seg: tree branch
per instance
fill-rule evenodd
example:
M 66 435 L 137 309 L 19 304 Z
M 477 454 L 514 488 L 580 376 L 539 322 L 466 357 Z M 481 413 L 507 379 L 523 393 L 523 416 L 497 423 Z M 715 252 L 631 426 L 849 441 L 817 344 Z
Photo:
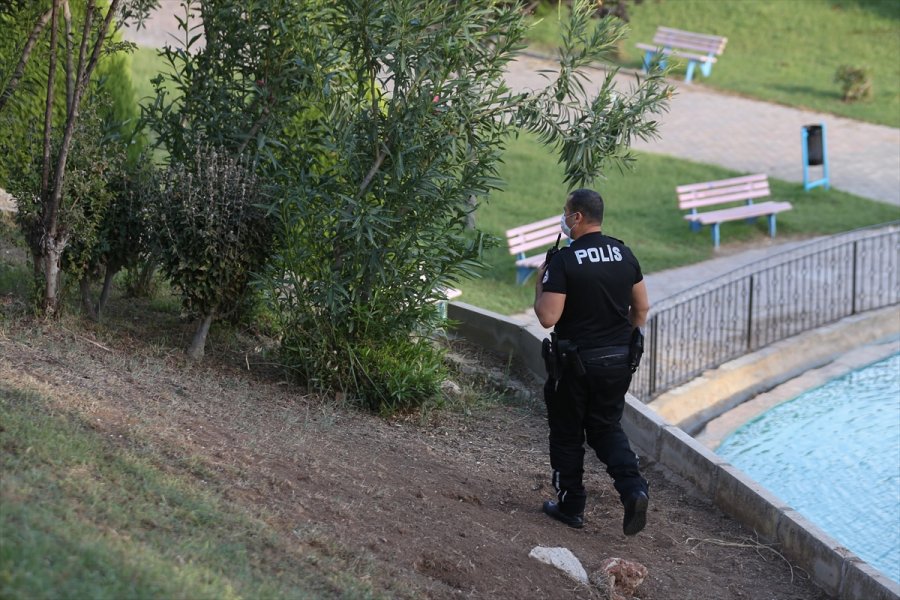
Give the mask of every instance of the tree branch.
M 387 155 L 387 153 L 382 147 L 378 152 L 376 159 L 366 176 L 360 185 L 357 193 L 357 197 L 361 197 L 382 165 Z
M 6 88 L 0 96 L 0 112 L 13 94 L 24 74 L 31 53 L 42 30 L 43 30 L 51 16 L 52 9 L 40 16 L 26 42 L 20 59 Z
M 110 24 L 121 0 L 110 0 L 107 14 L 98 32 L 89 62 L 82 73 L 81 68 L 84 58 L 82 53 L 79 60 L 79 75 L 76 79 L 73 102 L 67 118 L 66 127 L 60 147 L 54 178 L 54 187 L 49 204 L 49 208 L 51 212 L 47 233 L 55 233 L 57 216 L 61 197 L 66 163 L 77 117 L 77 110 L 89 82 L 92 73 L 99 59 L 101 49 L 104 44 Z M 94 5 L 93 0 L 88 2 L 88 8 L 84 26 L 85 35 L 82 44 L 82 50 L 86 45 L 86 38 L 90 29 Z
M 66 110 L 67 114 L 71 109 L 74 93 L 74 77 L 72 60 L 73 56 L 72 21 L 71 16 L 71 12 L 68 0 L 63 0 L 65 28 L 66 83 Z
M 242 154 L 248 144 L 256 135 L 267 119 L 271 111 L 270 111 L 268 107 L 264 107 L 261 113 L 248 132 L 244 140 L 238 148 L 237 153 L 238 155 Z
M 60 0 L 53 0 L 51 11 L 51 34 L 47 92 L 43 138 L 42 168 L 40 198 L 42 203 L 47 201 L 49 193 L 50 159 L 51 149 L 52 118 L 56 69 L 56 34 L 58 19 L 57 13 Z

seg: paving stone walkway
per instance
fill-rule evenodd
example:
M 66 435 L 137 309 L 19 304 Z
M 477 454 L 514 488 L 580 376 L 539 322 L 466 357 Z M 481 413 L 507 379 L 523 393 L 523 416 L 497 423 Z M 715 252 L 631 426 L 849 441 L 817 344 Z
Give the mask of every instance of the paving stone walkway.
M 641 151 L 674 156 L 699 162 L 718 165 L 746 173 L 764 172 L 773 178 L 802 183 L 802 126 L 825 123 L 831 187 L 900 207 L 900 129 L 855 121 L 841 117 L 779 105 L 712 90 L 699 82 L 691 84 L 673 81 L 676 91 L 668 112 L 660 116 L 660 138 L 649 142 L 636 142 L 633 147 Z M 528 54 L 511 65 L 507 82 L 514 90 L 536 89 L 545 85 L 546 80 L 540 71 L 554 70 L 554 62 Z M 622 72 L 616 77 L 617 88 L 626 91 L 633 84 L 634 72 Z M 595 69 L 598 88 L 606 73 L 603 69 Z M 812 179 L 821 178 L 821 168 L 813 167 L 810 174 Z
M 803 182 L 801 132 L 804 125 L 826 123 L 831 187 L 899 207 L 896 218 L 900 220 L 900 129 L 859 122 L 844 118 L 769 103 L 711 90 L 700 83 L 688 84 L 675 81 L 676 92 L 668 112 L 660 116 L 660 139 L 649 142 L 636 142 L 633 148 L 645 152 L 663 154 L 724 167 L 747 173 L 763 172 L 775 178 L 795 182 Z M 647 275 L 646 280 L 651 302 L 657 302 L 734 270 L 808 243 L 809 241 L 784 241 L 777 239 L 761 242 L 758 247 L 740 252 L 720 251 L 721 255 L 702 263 Z M 542 71 L 554 71 L 554 62 L 541 57 L 527 54 L 511 65 L 506 82 L 515 90 L 537 89 L 547 83 Z M 535 335 L 543 337 L 545 333 L 530 310 L 513 316 L 528 326 Z M 617 87 L 625 92 L 633 84 L 635 73 L 621 72 L 617 77 Z M 601 69 L 596 69 L 598 86 L 607 73 Z M 814 179 L 821 177 L 819 170 L 810 173 Z

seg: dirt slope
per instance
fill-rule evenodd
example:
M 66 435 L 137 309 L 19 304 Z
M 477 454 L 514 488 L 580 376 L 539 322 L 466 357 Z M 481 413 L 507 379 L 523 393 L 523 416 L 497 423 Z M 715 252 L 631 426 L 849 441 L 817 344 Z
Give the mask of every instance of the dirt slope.
M 111 310 L 112 327 L 66 324 L 43 327 L 23 319 L 0 321 L 0 382 L 48 395 L 62 408 L 85 415 L 102 431 L 151 444 L 171 456 L 194 456 L 191 475 L 258 514 L 299 543 L 330 548 L 348 562 L 367 561 L 377 565 L 375 586 L 391 598 L 600 598 L 598 591 L 578 586 L 556 570 L 527 557 L 534 545 L 569 547 L 591 574 L 606 557 L 620 557 L 638 561 L 650 570 L 636 596 L 644 600 L 826 599 L 804 574 L 768 548 L 657 465 L 645 465 L 652 486 L 648 529 L 632 539 L 621 534 L 621 508 L 610 482 L 596 458 L 588 456 L 586 482 L 590 494 L 585 529 L 572 531 L 540 513 L 541 501 L 551 498 L 545 424 L 538 383 L 508 374 L 496 357 L 457 347 L 458 380 L 465 388 L 478 385 L 500 401 L 460 412 L 437 411 L 386 420 L 324 402 L 283 381 L 278 371 L 258 362 L 254 354 L 214 347 L 204 366 L 189 365 L 177 347 L 191 326 L 156 318 L 154 332 L 137 329 L 135 317 L 151 309 L 131 303 Z

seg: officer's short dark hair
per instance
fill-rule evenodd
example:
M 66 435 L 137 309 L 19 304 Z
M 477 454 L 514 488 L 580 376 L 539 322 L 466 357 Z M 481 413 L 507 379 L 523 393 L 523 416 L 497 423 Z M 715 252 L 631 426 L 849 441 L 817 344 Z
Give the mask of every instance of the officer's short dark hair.
M 567 201 L 571 212 L 580 212 L 586 220 L 600 224 L 602 224 L 604 212 L 604 203 L 602 198 L 598 192 L 590 189 L 582 188 L 570 192 Z

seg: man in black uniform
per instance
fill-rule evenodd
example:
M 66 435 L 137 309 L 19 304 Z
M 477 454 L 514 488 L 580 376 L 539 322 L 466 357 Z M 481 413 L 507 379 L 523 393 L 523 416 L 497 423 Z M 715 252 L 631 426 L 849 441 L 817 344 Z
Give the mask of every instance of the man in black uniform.
M 640 474 L 638 461 L 620 424 L 627 392 L 632 376 L 629 347 L 633 334 L 642 341 L 642 331 L 649 309 L 649 302 L 639 263 L 627 246 L 621 241 L 602 234 L 603 200 L 596 191 L 580 188 L 568 196 L 561 219 L 561 229 L 573 240 L 571 245 L 558 251 L 539 270 L 536 284 L 534 310 L 543 327 L 554 327 L 556 340 L 548 350 L 552 366 L 544 391 L 548 414 L 551 465 L 557 500 L 544 502 L 543 512 L 571 527 L 582 528 L 586 496 L 582 480 L 585 440 L 605 465 L 624 506 L 623 532 L 633 536 L 645 527 L 648 502 L 648 483 Z

